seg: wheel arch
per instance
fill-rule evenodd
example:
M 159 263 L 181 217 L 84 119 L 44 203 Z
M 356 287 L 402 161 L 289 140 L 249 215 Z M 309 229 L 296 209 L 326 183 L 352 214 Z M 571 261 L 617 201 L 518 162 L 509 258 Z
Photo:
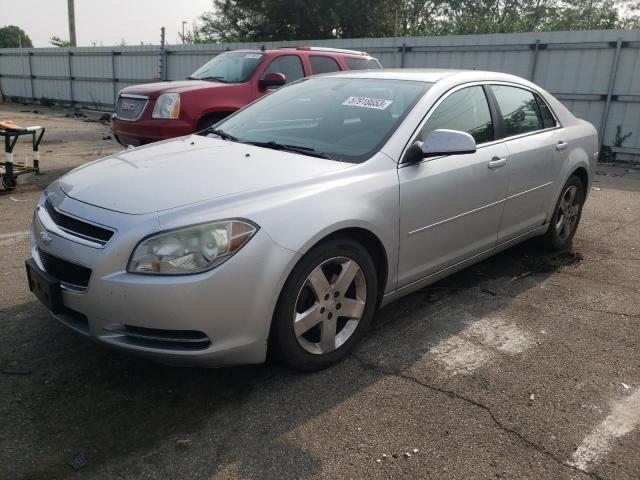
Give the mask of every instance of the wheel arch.
M 389 272 L 389 262 L 387 252 L 383 243 L 378 236 L 368 229 L 361 227 L 351 226 L 353 227 L 343 227 L 326 234 L 305 249 L 305 253 L 321 243 L 338 238 L 347 238 L 356 241 L 362 245 L 372 257 L 375 265 L 378 282 L 377 300 L 376 309 L 380 304 L 384 294 Z
M 583 166 L 574 169 L 568 178 L 572 176 L 577 176 L 580 180 L 582 184 L 584 193 L 586 197 L 588 191 L 589 181 L 589 175 L 587 169 Z
M 222 111 L 213 111 L 205 112 L 199 117 L 197 122 L 196 127 L 198 131 L 204 128 L 209 121 L 214 120 L 221 120 L 235 112 L 228 110 Z

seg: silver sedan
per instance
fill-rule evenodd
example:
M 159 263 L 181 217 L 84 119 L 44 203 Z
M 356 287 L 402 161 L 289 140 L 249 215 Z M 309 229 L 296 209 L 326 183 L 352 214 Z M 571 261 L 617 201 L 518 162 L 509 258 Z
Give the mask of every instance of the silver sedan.
M 264 362 L 268 352 L 297 369 L 321 369 L 343 358 L 364 335 L 377 308 L 528 238 L 540 235 L 551 249 L 565 249 L 571 245 L 590 186 L 599 143 L 593 126 L 573 116 L 558 100 L 534 84 L 512 75 L 474 71 L 430 70 L 378 71 L 333 74 L 304 79 L 274 92 L 199 134 L 128 150 L 82 166 L 51 184 L 39 200 L 32 224 L 31 258 L 26 262 L 30 288 L 60 322 L 93 340 L 170 364 L 215 366 Z

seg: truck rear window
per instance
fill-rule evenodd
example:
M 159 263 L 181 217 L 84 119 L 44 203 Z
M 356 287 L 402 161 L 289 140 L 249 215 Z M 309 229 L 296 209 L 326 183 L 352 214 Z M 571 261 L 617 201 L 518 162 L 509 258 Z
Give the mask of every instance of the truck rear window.
M 382 67 L 376 59 L 372 58 L 364 58 L 346 57 L 345 59 L 348 66 L 350 70 L 356 70 L 377 69 L 381 69 Z

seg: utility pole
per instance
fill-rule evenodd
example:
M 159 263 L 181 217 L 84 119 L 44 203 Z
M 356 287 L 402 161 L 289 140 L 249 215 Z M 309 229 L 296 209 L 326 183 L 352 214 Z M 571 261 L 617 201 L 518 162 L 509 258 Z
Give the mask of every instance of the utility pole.
M 69 37 L 70 43 L 72 47 L 76 47 L 76 38 L 75 19 L 74 0 L 68 0 L 68 13 L 69 33 Z
M 167 70 L 166 65 L 166 59 L 167 59 L 166 55 L 165 32 L 165 28 L 164 25 L 161 29 L 161 35 L 160 68 L 160 79 L 164 81 L 166 78 L 166 74 Z

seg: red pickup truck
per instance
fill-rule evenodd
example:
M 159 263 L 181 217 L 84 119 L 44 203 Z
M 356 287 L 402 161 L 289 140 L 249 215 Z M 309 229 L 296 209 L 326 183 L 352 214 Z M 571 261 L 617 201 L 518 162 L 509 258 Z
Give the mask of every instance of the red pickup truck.
M 380 62 L 366 53 L 350 50 L 314 47 L 298 47 L 269 50 L 240 50 L 226 52 L 215 57 L 200 68 L 185 80 L 144 84 L 128 87 L 120 91 L 111 121 L 114 136 L 123 145 L 136 146 L 164 139 L 190 134 L 210 126 L 273 89 L 310 75 L 343 70 L 374 69 L 382 68 Z

